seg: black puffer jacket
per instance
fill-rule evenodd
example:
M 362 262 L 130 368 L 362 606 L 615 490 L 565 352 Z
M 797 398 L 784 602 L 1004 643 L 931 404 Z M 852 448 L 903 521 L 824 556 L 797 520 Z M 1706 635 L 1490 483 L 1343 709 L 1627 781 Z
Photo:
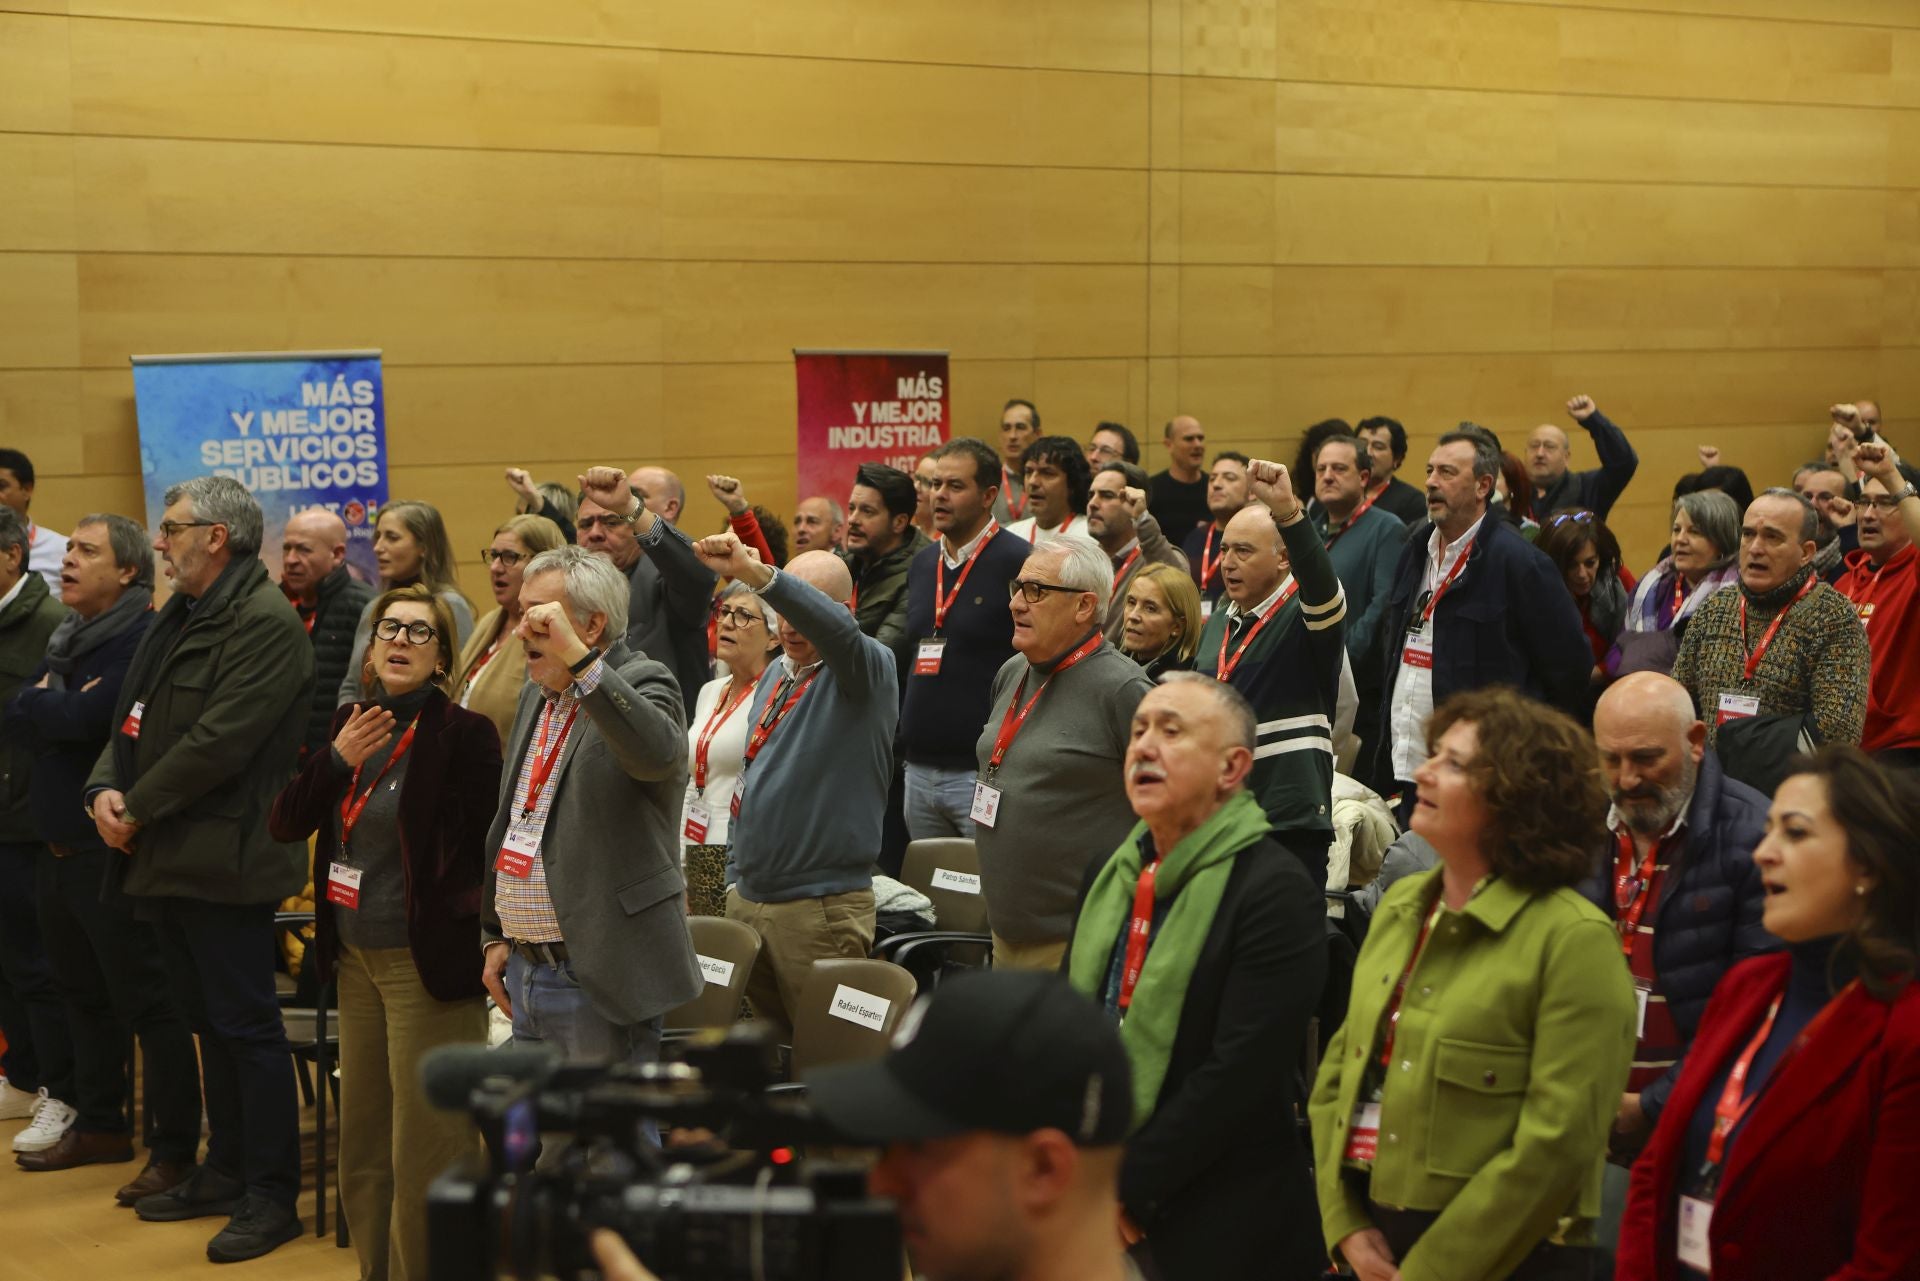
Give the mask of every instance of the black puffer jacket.
M 1769 802 L 1759 791 L 1726 776 L 1712 748 L 1705 751 L 1686 821 L 1686 842 L 1680 857 L 1661 879 L 1660 896 L 1653 909 L 1653 956 L 1658 985 L 1684 1041 L 1690 1042 L 1713 991 L 1726 971 L 1745 958 L 1778 949 L 1782 944 L 1761 927 L 1764 889 L 1751 853 L 1763 837 Z M 1641 1104 L 1650 1119 L 1657 1120 L 1681 1064 L 1676 1065 L 1641 1093 Z M 1610 869 L 1605 877 L 1587 882 L 1580 889 L 1611 918 L 1616 915 Z
M 330 742 L 330 728 L 337 701 L 336 694 L 353 650 L 355 629 L 362 612 L 375 595 L 371 586 L 352 577 L 344 564 L 330 573 L 319 585 L 315 619 L 310 634 L 313 643 L 316 672 L 301 759 Z

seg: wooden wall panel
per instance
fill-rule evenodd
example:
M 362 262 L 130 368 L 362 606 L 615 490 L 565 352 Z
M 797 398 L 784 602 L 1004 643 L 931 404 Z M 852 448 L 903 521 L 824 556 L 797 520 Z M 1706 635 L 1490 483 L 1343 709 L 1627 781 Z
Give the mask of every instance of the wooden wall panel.
M 8 250 L 68 250 L 75 247 L 74 223 L 75 203 L 72 145 L 67 139 L 53 135 L 0 133 L 0 212 L 0 246 Z
M 63 133 L 72 128 L 72 94 L 67 40 L 69 23 L 60 17 L 0 13 L 0 130 L 39 131 Z

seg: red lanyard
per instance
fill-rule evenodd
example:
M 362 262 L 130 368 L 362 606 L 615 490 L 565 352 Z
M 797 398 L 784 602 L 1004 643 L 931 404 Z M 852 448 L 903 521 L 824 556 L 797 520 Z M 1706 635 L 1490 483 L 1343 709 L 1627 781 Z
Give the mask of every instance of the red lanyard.
M 1023 488 L 1015 486 L 1010 472 L 1003 463 L 1001 467 L 1003 482 L 1003 490 L 1010 518 L 1016 520 L 1022 517 L 1028 499 Z M 1019 500 L 1017 506 L 1015 500 L 1017 493 Z
M 1775 616 L 1764 633 L 1757 648 L 1752 648 L 1747 658 L 1744 671 L 1746 680 L 1752 680 L 1758 667 L 1782 623 L 1792 608 L 1811 591 L 1818 580 L 1816 576 L 1810 574 L 1800 591 Z M 1740 615 L 1743 645 L 1747 644 L 1748 601 L 1744 591 L 1741 596 Z
M 1443 894 L 1437 888 L 1434 901 L 1425 919 L 1407 963 L 1395 987 L 1383 1017 L 1386 1027 L 1379 1063 L 1383 1066 L 1390 1065 L 1402 1006 L 1407 988 L 1443 907 Z
M 951 593 L 947 592 L 944 585 L 946 562 L 944 549 L 940 549 L 936 563 L 936 595 L 934 605 L 934 626 L 936 635 L 943 625 L 945 617 L 957 598 L 966 578 L 986 546 L 998 531 L 998 523 L 989 518 L 986 528 L 978 538 L 973 552 L 961 568 Z
M 1154 889 L 1160 858 L 1156 859 L 1142 868 L 1137 880 L 1133 906 L 1127 931 L 1125 959 L 1118 1004 L 1123 1011 L 1129 1007 L 1145 961 L 1152 930 Z
M 556 702 L 548 702 L 543 711 L 539 741 L 535 749 L 534 767 L 530 772 L 527 795 L 523 808 L 523 817 L 531 817 L 537 808 L 539 798 L 563 748 L 580 709 L 578 701 L 571 707 L 549 754 L 547 744 L 552 717 Z
M 1676 569 L 1674 575 L 1673 617 L 1677 618 L 1687 595 L 1687 585 L 1685 575 Z
M 1617 834 L 1618 846 L 1616 865 L 1615 899 L 1618 912 L 1616 927 L 1621 937 L 1623 952 L 1630 957 L 1639 925 L 1653 897 L 1650 891 L 1652 878 L 1666 837 L 1654 842 L 1636 871 L 1634 867 L 1634 845 L 1630 833 L 1624 828 Z
M 503 619 L 502 631 L 483 653 L 479 655 L 471 669 L 467 672 L 463 682 L 463 692 L 471 690 L 483 670 L 499 650 L 506 633 Z
M 1203 543 L 1200 586 L 1204 591 L 1218 571 L 1225 552 L 1217 556 L 1213 554 L 1213 549 L 1220 537 L 1221 531 L 1215 526 L 1210 526 Z
M 753 686 L 749 683 L 741 682 L 737 697 L 730 686 L 716 704 L 696 742 L 694 780 L 697 791 L 704 792 L 707 779 L 710 746 L 719 729 L 737 708 L 750 698 Z
M 1220 651 L 1216 661 L 1215 679 L 1223 683 L 1229 681 L 1243 655 L 1257 634 L 1280 612 L 1298 591 L 1298 579 L 1290 580 L 1273 607 L 1247 630 L 1229 659 L 1226 650 L 1228 629 L 1223 629 Z
M 850 611 L 857 616 L 858 608 L 860 584 L 856 580 L 852 587 L 849 603 Z
M 791 710 L 819 674 L 820 669 L 817 665 L 807 676 L 794 687 L 789 697 L 776 710 L 774 704 L 778 697 L 777 689 L 750 736 L 745 753 L 745 761 L 750 762 L 754 760 L 772 732 Z
M 1052 680 L 1098 649 L 1104 640 L 1103 633 L 1097 630 L 1056 665 L 1043 681 L 1031 699 L 1020 707 L 1020 700 L 1025 691 L 1027 676 L 1023 676 L 1004 715 L 989 762 L 988 770 L 990 775 L 997 771 L 1018 732 Z
M 1708 1146 L 1707 1162 L 1714 1167 L 1723 1166 L 1726 1145 L 1732 1133 L 1741 1123 L 1759 1095 L 1744 1097 L 1745 1085 L 1752 1063 L 1773 1028 L 1781 1003 L 1781 998 L 1776 998 L 1757 1032 L 1731 1068 L 1714 1112 L 1714 1123 Z M 1857 978 L 1824 1007 L 1809 1025 L 1800 1033 L 1773 1067 L 1772 1072 L 1777 1076 L 1793 1053 L 1810 1040 L 1838 1005 L 1858 983 Z
M 1440 582 L 1422 614 L 1423 623 L 1431 620 L 1440 600 L 1463 570 L 1472 549 L 1470 540 L 1462 549 L 1452 568 Z
M 303 621 L 306 633 L 311 636 L 317 622 L 318 607 L 317 604 L 311 612 L 300 611 L 303 615 Z
M 1347 520 L 1339 529 L 1331 532 L 1325 543 L 1326 547 L 1330 549 L 1359 519 L 1377 500 L 1379 494 L 1368 494 L 1356 507 Z
M 349 838 L 371 796 L 388 773 L 410 748 L 417 726 L 417 718 L 410 722 L 390 756 L 365 791 L 356 797 L 364 764 L 355 767 L 347 794 L 342 797 L 340 843 L 344 848 Z
M 1113 592 L 1118 592 L 1129 571 L 1142 554 L 1142 547 L 1136 546 L 1115 571 L 1112 588 Z
M 1857 606 L 1856 611 L 1862 620 L 1863 627 L 1870 625 L 1869 620 L 1872 612 L 1870 602 L 1880 577 L 1888 566 L 1884 562 L 1879 569 L 1874 572 L 1860 591 L 1860 595 L 1849 595 L 1849 600 Z
M 1070 532 L 1073 517 L 1071 513 L 1059 528 L 1048 532 L 1055 535 L 1063 535 Z M 1028 534 L 1030 544 L 1036 544 L 1041 531 L 1036 519 Z

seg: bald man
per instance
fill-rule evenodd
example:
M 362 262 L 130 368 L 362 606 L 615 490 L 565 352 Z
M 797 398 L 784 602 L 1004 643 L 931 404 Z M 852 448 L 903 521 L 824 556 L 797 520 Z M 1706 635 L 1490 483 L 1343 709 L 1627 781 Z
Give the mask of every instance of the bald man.
M 1619 1206 L 1625 1202 L 1626 1170 L 1660 1116 L 1683 1055 L 1717 982 L 1733 963 L 1780 946 L 1760 925 L 1764 890 L 1751 854 L 1764 833 L 1768 801 L 1762 793 L 1723 774 L 1685 686 L 1663 674 L 1640 671 L 1610 685 L 1595 709 L 1594 730 L 1613 803 L 1607 819 L 1615 839 L 1603 874 L 1582 887 L 1587 896 L 1615 920 L 1640 998 L 1640 1019 L 1633 1067 L 1615 1126 L 1603 1219 L 1617 1231 Z
M 316 674 L 301 758 L 326 746 L 338 691 L 351 658 L 358 619 L 375 592 L 369 584 L 353 578 L 345 562 L 349 534 L 340 516 L 324 508 L 312 508 L 288 519 L 283 533 L 281 588 L 300 614 L 313 643 Z
M 826 550 L 802 553 L 781 570 L 765 565 L 730 532 L 698 540 L 694 549 L 708 569 L 746 584 L 778 611 L 781 659 L 769 664 L 745 709 L 751 714 L 745 769 L 733 802 L 727 916 L 754 928 L 764 943 L 745 991 L 752 1011 L 787 1041 L 801 986 L 815 959 L 867 956 L 874 940 L 875 916 L 870 867 L 881 846 L 883 819 L 892 772 L 892 745 L 900 704 L 896 659 L 889 647 L 860 631 L 851 608 L 852 581 L 846 564 Z
M 842 545 L 846 528 L 845 514 L 839 504 L 823 496 L 814 496 L 803 501 L 796 507 L 793 522 L 793 540 L 795 551 L 802 552 L 815 550 L 832 551 Z
M 713 575 L 694 557 L 690 540 L 674 525 L 684 503 L 684 488 L 672 471 L 643 465 L 630 474 L 613 467 L 595 467 L 580 476 L 580 504 L 576 524 L 578 545 L 606 557 L 629 578 L 629 595 L 625 642 L 630 649 L 666 664 L 676 675 L 685 709 L 693 709 L 700 689 L 712 675 L 706 630 L 714 586 Z
M 1592 510 L 1604 520 L 1638 468 L 1638 457 L 1624 433 L 1601 413 L 1590 396 L 1578 395 L 1567 401 L 1567 414 L 1590 434 L 1601 464 L 1596 470 L 1570 472 L 1571 447 L 1567 433 L 1556 425 L 1542 424 L 1527 437 L 1526 464 L 1534 488 L 1533 511 L 1543 523 L 1551 512 L 1572 508 Z

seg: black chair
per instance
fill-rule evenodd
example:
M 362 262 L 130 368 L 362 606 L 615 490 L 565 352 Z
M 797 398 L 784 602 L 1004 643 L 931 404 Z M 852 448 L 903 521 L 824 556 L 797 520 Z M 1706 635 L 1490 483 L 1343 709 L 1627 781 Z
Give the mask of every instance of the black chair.
M 337 1031 L 329 1032 L 327 1015 L 336 1002 L 334 983 L 312 984 L 314 1004 L 310 1008 L 292 1004 L 300 985 L 295 984 L 295 992 L 282 993 L 282 1012 L 304 1102 L 315 1109 L 315 1172 L 316 1181 L 315 1226 L 317 1238 L 327 1234 L 327 1195 L 330 1171 L 326 1133 L 328 1095 L 338 1110 L 340 1082 L 334 1073 L 339 1047 Z M 302 939 L 309 951 L 302 964 L 304 975 L 313 976 L 311 949 L 314 945 L 314 913 L 310 911 L 275 912 L 275 928 Z M 333 1179 L 336 1246 L 343 1248 L 348 1245 L 348 1229 L 340 1203 L 337 1177 Z
M 986 909 L 980 886 L 978 855 L 972 839 L 937 838 L 913 841 L 906 850 L 900 880 L 925 895 L 934 904 L 936 929 L 895 934 L 877 943 L 871 954 L 877 959 L 888 960 L 911 971 L 922 990 L 932 990 L 947 972 L 991 966 L 992 938 L 986 927 Z

